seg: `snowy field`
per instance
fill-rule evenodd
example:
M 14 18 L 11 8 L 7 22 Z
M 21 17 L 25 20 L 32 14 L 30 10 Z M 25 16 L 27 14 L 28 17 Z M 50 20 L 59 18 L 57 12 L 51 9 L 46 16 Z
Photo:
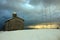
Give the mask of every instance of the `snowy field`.
M 0 35 L 0 40 L 60 40 L 60 29 L 36 29 L 32 30 L 24 30 L 12 31 L 8 31 L 2 32 L 1 30 Z

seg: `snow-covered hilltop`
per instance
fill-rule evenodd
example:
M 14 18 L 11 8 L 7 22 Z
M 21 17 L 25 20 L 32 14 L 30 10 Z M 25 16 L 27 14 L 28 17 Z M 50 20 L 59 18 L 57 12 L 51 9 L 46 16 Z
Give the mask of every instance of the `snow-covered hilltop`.
M 35 29 L 31 30 L 24 30 L 12 31 L 3 31 L 5 32 L 1 31 L 0 34 L 0 40 L 60 40 L 60 29 Z

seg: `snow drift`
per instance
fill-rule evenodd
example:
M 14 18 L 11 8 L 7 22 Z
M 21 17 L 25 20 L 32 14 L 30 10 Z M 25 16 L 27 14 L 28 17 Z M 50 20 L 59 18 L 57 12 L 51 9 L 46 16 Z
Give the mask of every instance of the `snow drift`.
M 4 31 L 6 32 L 1 31 L 0 34 L 0 40 L 60 40 L 60 29 L 36 29 L 32 30 L 24 30 L 12 31 Z

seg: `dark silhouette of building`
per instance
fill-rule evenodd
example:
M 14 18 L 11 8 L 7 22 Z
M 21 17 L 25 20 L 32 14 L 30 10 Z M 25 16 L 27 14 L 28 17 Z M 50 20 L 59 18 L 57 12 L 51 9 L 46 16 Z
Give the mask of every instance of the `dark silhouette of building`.
M 21 18 L 17 17 L 17 15 L 15 11 L 12 16 L 12 19 L 6 21 L 3 29 L 6 31 L 18 30 L 23 30 L 24 28 L 24 20 Z

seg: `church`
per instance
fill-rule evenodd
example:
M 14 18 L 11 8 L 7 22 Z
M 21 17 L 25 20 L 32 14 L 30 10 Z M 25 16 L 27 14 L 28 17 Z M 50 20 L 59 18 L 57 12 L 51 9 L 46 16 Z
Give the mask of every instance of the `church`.
M 4 26 L 4 30 L 7 31 L 19 30 L 23 30 L 24 28 L 24 20 L 23 19 L 18 17 L 15 11 L 12 15 L 12 18 L 6 21 Z

